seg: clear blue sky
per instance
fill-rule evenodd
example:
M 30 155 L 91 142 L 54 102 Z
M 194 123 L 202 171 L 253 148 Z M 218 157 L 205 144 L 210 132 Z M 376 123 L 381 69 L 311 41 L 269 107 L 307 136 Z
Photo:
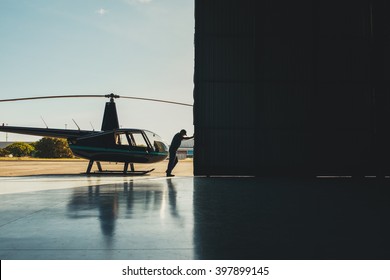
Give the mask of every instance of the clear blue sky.
M 52 95 L 83 94 L 117 94 L 170 100 L 193 104 L 194 30 L 194 0 L 36 0 L 0 0 L 0 99 Z M 51 128 L 75 128 L 72 117 L 82 129 L 91 129 L 91 124 L 96 130 L 100 129 L 105 99 L 58 99 L 50 100 L 0 103 L 0 123 L 18 126 L 44 127 L 41 116 Z M 117 104 L 120 125 L 123 127 L 148 129 L 155 132 L 169 142 L 174 134 L 184 127 L 191 136 L 193 132 L 193 117 L 192 108 L 124 99 L 118 99 Z M 15 134 L 8 134 L 8 141 L 39 139 Z M 5 141 L 5 133 L 0 133 L 0 141 Z

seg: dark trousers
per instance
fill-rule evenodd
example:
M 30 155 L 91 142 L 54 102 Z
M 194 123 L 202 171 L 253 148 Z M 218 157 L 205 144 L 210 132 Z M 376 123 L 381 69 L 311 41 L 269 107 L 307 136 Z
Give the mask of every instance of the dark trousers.
M 176 151 L 169 151 L 169 161 L 168 166 L 166 172 L 167 174 L 171 174 L 172 171 L 178 162 L 178 159 L 176 155 Z

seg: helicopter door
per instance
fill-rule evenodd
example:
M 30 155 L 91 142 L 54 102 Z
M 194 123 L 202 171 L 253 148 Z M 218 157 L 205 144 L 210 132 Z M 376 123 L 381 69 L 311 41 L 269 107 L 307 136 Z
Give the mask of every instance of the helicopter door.
M 145 152 L 150 150 L 150 147 L 144 136 L 141 132 L 128 132 L 128 134 L 129 138 L 133 145 L 133 148 L 140 151 L 145 151 Z

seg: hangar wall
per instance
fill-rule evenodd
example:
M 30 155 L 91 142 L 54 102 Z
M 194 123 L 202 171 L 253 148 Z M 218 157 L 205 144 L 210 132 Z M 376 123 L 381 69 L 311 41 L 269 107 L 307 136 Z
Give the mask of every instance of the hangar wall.
M 389 94 L 390 22 L 389 18 L 390 6 L 385 0 L 299 0 L 295 1 L 275 0 L 195 0 L 195 33 L 194 120 L 196 139 L 194 151 L 194 175 L 382 175 L 390 173 L 389 146 L 389 112 L 390 98 Z

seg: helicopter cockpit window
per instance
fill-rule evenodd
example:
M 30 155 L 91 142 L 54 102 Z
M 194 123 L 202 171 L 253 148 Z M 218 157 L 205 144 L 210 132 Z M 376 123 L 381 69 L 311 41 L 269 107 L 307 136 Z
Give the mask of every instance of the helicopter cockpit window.
M 167 146 L 163 141 L 160 136 L 150 131 L 145 131 L 145 133 L 149 140 L 152 145 L 155 152 L 166 152 L 168 151 L 168 147 Z
M 118 145 L 122 145 L 129 146 L 129 143 L 127 137 L 125 133 L 119 133 L 115 135 L 116 144 Z
M 128 134 L 134 144 L 134 146 L 138 147 L 147 148 L 148 146 L 148 145 L 143 136 L 140 132 L 133 132 Z

